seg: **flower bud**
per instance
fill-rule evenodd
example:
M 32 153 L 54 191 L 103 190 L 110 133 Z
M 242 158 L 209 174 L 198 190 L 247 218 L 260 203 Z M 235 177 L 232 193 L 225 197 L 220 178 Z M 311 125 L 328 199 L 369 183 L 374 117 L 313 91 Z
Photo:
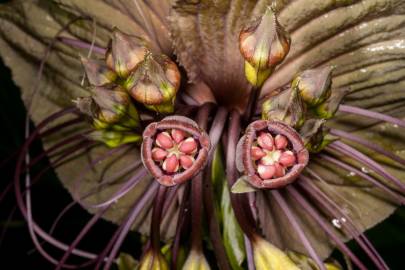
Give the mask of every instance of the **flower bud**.
M 117 76 L 114 72 L 114 71 L 107 67 L 103 61 L 94 60 L 87 58 L 81 57 L 81 61 L 85 70 L 86 76 L 90 84 L 90 85 L 97 86 L 102 86 L 113 83 L 117 77 Z
M 95 141 L 99 141 L 104 143 L 109 147 L 114 148 L 124 144 L 133 143 L 137 143 L 141 142 L 142 138 L 139 134 L 132 133 L 128 132 L 122 132 L 111 130 L 96 130 L 87 135 L 88 138 Z
M 166 260 L 160 251 L 156 251 L 156 252 L 151 249 L 149 249 L 144 255 L 141 260 L 139 264 L 139 270 L 169 270 L 169 266 Z
M 324 102 L 320 104 L 316 107 L 314 109 L 314 113 L 315 111 L 316 115 L 324 119 L 328 119 L 332 118 L 335 114 L 339 106 L 348 92 L 348 90 L 346 89 L 334 89 L 331 94 L 329 98 Z
M 273 70 L 274 69 L 260 69 L 256 68 L 253 66 L 247 61 L 245 61 L 244 65 L 245 75 L 248 81 L 254 86 L 259 87 L 263 85 L 266 80 L 271 74 Z
M 237 146 L 237 155 L 238 157 L 237 168 L 246 177 L 244 178 L 253 188 L 266 189 L 271 189 L 283 187 L 291 183 L 297 178 L 308 163 L 309 155 L 300 135 L 292 128 L 284 123 L 275 121 L 257 120 L 249 125 L 246 130 L 245 134 L 240 140 Z M 279 148 L 277 149 L 269 142 L 279 143 Z M 280 147 L 280 140 L 286 140 L 287 142 Z
M 146 41 L 139 37 L 125 34 L 116 28 L 113 29 L 111 44 L 111 50 L 107 50 L 106 58 L 106 62 L 109 67 L 117 73 L 119 77 L 125 78 L 129 75 L 134 68 L 143 60 L 147 52 L 147 45 Z
M 328 66 L 306 70 L 304 71 L 295 78 L 292 83 L 292 88 L 297 88 L 302 98 L 305 102 L 311 106 L 315 106 L 321 103 L 330 96 L 331 92 L 331 73 L 334 67 Z
M 182 116 L 171 116 L 165 118 L 159 122 L 152 123 L 144 129 L 141 151 L 142 160 L 145 166 L 161 185 L 170 186 L 182 183 L 197 174 L 205 166 L 210 146 L 209 136 L 192 120 Z
M 279 23 L 276 14 L 272 7 L 268 7 L 262 17 L 256 20 L 249 25 L 242 29 L 239 38 L 239 48 L 245 60 L 258 70 L 270 69 L 274 69 L 275 66 L 282 62 L 288 53 L 290 48 L 290 38 Z
M 196 250 L 192 249 L 187 258 L 184 265 L 183 264 L 182 270 L 209 270 L 211 269 L 204 255 L 202 252 L 194 251 Z
M 300 269 L 295 264 L 284 252 L 264 239 L 260 237 L 256 236 L 255 238 L 251 240 L 252 243 L 254 262 L 256 269 L 257 270 L 279 269 L 298 270 Z
M 175 63 L 167 57 L 163 55 L 154 55 L 151 53 L 147 53 L 143 61 L 138 66 L 135 71 L 131 74 L 125 82 L 124 86 L 135 100 L 143 104 L 149 109 L 164 113 L 172 112 L 175 96 L 180 85 L 180 73 Z
M 279 93 L 269 97 L 263 102 L 262 107 L 262 118 L 267 120 L 271 120 L 280 121 L 295 128 L 300 127 L 303 123 L 305 119 L 305 106 L 302 101 L 298 93 L 297 89 L 293 88 L 289 88 L 284 90 Z

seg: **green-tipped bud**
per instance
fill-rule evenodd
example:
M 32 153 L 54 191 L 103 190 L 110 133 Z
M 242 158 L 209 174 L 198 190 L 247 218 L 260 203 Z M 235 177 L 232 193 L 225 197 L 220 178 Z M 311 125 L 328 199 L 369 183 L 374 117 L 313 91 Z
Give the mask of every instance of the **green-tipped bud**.
M 299 269 L 314 270 L 319 270 L 319 268 L 317 264 L 316 264 L 314 260 L 302 254 L 296 253 L 297 252 L 288 251 L 287 254 L 290 258 L 299 268 Z M 341 270 L 343 269 L 341 265 L 337 262 L 325 262 L 324 264 L 326 269 L 329 270 Z
M 274 120 L 281 121 L 290 126 L 297 128 L 301 126 L 304 122 L 305 118 L 305 106 L 302 101 L 300 97 L 296 88 L 289 88 L 275 95 L 268 97 L 264 102 L 262 106 L 262 119 L 269 120 Z
M 106 56 L 106 61 L 107 65 L 117 73 L 119 77 L 125 78 L 129 75 L 134 68 L 143 60 L 147 51 L 147 44 L 145 40 L 139 37 L 125 34 L 116 28 L 114 28 L 112 35 L 111 46 L 111 50 L 108 50 Z
M 245 72 L 247 69 L 246 76 L 250 82 L 255 81 L 254 85 L 258 86 L 262 85 L 258 82 L 264 81 L 265 75 L 269 76 L 271 72 L 276 66 L 282 62 L 288 53 L 290 48 L 290 38 L 278 21 L 274 10 L 269 6 L 262 17 L 256 20 L 249 25 L 242 29 L 239 38 L 239 46 L 241 53 L 246 61 L 250 64 L 252 68 L 247 68 L 245 63 Z M 249 70 L 253 68 L 256 70 L 256 75 L 261 71 L 267 71 L 255 77 L 261 77 L 260 79 L 252 80 L 252 72 Z
M 254 262 L 256 269 L 257 270 L 300 270 L 291 259 L 282 251 L 262 238 L 256 237 L 252 242 Z
M 199 252 L 192 249 L 187 258 L 185 263 L 182 268 L 182 270 L 209 270 L 211 269 L 205 257 L 202 253 L 203 252 Z
M 151 53 L 148 53 L 132 74 L 128 78 L 124 85 L 124 86 L 135 100 L 153 110 L 157 111 L 172 112 L 176 93 L 180 85 L 180 73 L 175 63 L 167 57 L 163 55 L 155 55 Z
M 329 98 L 323 103 L 314 108 L 314 111 L 316 115 L 320 117 L 325 119 L 329 119 L 333 117 L 346 94 L 348 93 L 348 89 L 335 89 L 331 94 Z
M 113 83 L 116 80 L 117 76 L 114 72 L 114 71 L 107 67 L 103 61 L 95 60 L 94 60 L 87 58 L 81 57 L 81 61 L 85 70 L 86 76 L 90 84 L 94 86 L 102 86 Z
M 142 141 L 142 137 L 138 134 L 127 132 L 123 132 L 111 130 L 96 130 L 87 135 L 88 138 L 95 141 L 99 141 L 104 143 L 109 147 L 114 148 L 124 144 L 133 143 L 139 143 Z
M 306 70 L 304 71 L 295 78 L 292 83 L 292 87 L 297 88 L 301 96 L 306 103 L 311 106 L 316 106 L 324 101 L 330 96 L 331 92 L 331 73 L 334 67 L 328 66 L 318 68 Z
M 161 251 L 156 252 L 151 249 L 149 249 L 144 255 L 140 262 L 139 268 L 137 269 L 142 270 L 169 270 L 169 266 L 164 257 L 160 252 Z
M 131 100 L 127 92 L 123 89 L 119 87 L 115 87 L 114 89 L 110 89 L 103 87 L 96 87 L 91 90 L 91 96 L 89 97 L 80 98 L 74 101 L 79 110 L 92 118 L 94 127 L 99 130 L 105 129 L 122 130 L 129 130 L 138 128 L 140 125 L 140 121 L 138 113 Z

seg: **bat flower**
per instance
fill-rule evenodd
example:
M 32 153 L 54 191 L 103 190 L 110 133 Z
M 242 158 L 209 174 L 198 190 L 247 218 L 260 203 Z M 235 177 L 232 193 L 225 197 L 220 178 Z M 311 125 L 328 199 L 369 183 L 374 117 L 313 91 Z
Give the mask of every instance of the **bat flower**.
M 0 196 L 0 201 L 13 187 L 18 207 L 27 222 L 28 231 L 37 251 L 56 269 L 274 269 L 353 269 L 395 269 L 381 256 L 364 232 L 382 221 L 405 203 L 405 162 L 404 111 L 405 3 L 401 0 L 357 0 L 353 1 L 293 0 L 212 1 L 158 0 L 110 1 L 53 0 L 49 1 L 11 1 L 0 5 L 0 54 L 21 91 L 27 111 L 27 123 L 32 119 L 35 129 L 26 126 L 25 141 L 18 151 L 13 182 Z M 48 170 L 54 170 L 72 202 L 55 213 L 42 208 L 40 203 L 48 200 L 36 195 Z M 76 204 L 91 214 L 89 220 L 69 223 L 73 218 L 67 213 Z M 40 212 L 55 216 L 50 232 Z M 110 221 L 106 230 L 92 238 L 103 220 Z M 351 239 L 361 248 L 354 252 L 347 243 Z M 32 147 L 41 141 L 44 149 L 38 154 Z M 70 229 L 61 234 L 59 225 L 68 223 Z
M 196 175 L 206 164 L 210 143 L 208 135 L 198 127 L 197 123 L 188 118 L 181 116 L 169 116 L 156 123 L 152 123 L 147 126 L 143 134 L 143 142 L 141 148 L 141 154 L 144 165 L 161 185 L 170 186 L 180 184 Z

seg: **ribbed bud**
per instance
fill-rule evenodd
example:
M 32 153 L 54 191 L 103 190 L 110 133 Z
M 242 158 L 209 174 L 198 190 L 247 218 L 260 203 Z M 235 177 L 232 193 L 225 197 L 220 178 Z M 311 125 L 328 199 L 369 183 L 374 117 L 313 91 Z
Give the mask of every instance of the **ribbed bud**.
M 334 67 L 328 66 L 327 66 L 306 70 L 304 71 L 295 78 L 292 83 L 292 88 L 297 88 L 302 98 L 308 105 L 312 106 L 316 106 L 324 101 L 330 96 L 331 92 L 331 73 Z
M 137 134 L 130 132 L 124 132 L 112 130 L 98 130 L 91 132 L 87 137 L 92 140 L 102 142 L 105 144 L 109 147 L 114 148 L 124 144 L 133 143 L 140 143 L 142 139 L 142 137 L 138 134 Z
M 164 113 L 168 113 L 173 111 L 173 107 L 175 96 L 180 85 L 180 73 L 175 63 L 167 57 L 163 55 L 155 55 L 151 53 L 147 53 L 142 62 L 138 65 L 136 69 L 128 78 L 125 82 L 124 86 L 135 100 L 147 106 L 149 109 Z
M 86 76 L 91 86 L 102 86 L 107 85 L 112 83 L 116 80 L 117 76 L 115 72 L 109 68 L 107 66 L 104 61 L 95 60 L 87 58 L 81 57 L 81 61 L 85 70 Z
M 192 249 L 187 258 L 184 265 L 183 264 L 182 270 L 209 270 L 211 269 L 203 253 L 201 252 L 199 252 Z
M 205 165 L 210 147 L 210 143 L 209 138 L 205 131 L 201 130 L 195 122 L 188 118 L 181 116 L 171 116 L 165 118 L 159 122 L 152 123 L 144 129 L 141 151 L 142 160 L 145 166 L 161 185 L 170 186 L 182 183 L 190 179 L 203 169 Z
M 296 88 L 289 88 L 284 90 L 279 93 L 272 96 L 266 98 L 262 105 L 262 119 L 280 121 L 295 128 L 300 127 L 303 123 L 305 119 L 305 105 L 300 97 Z
M 107 50 L 106 58 L 106 62 L 109 67 L 117 73 L 120 77 L 124 78 L 128 76 L 131 72 L 144 58 L 147 51 L 147 44 L 145 40 L 139 37 L 131 35 L 128 35 L 115 28 L 113 30 L 111 42 L 111 50 Z
M 141 260 L 137 269 L 142 270 L 169 270 L 169 266 L 166 260 L 162 254 L 158 251 L 156 252 L 151 249 L 149 249 L 144 255 Z
M 237 169 L 244 175 L 244 179 L 248 182 L 255 188 L 264 189 L 271 189 L 280 188 L 291 183 L 297 178 L 308 163 L 309 155 L 300 135 L 291 127 L 281 122 L 273 121 L 259 120 L 250 124 L 247 128 L 244 135 L 240 140 L 237 147 Z
M 282 251 L 264 239 L 260 237 L 256 237 L 251 240 L 252 243 L 254 262 L 256 270 L 282 269 L 289 270 L 297 270 L 301 269 Z
M 329 98 L 324 102 L 320 104 L 316 107 L 315 106 L 314 111 L 318 117 L 320 117 L 324 119 L 328 119 L 332 118 L 335 114 L 339 106 L 342 102 L 348 91 L 347 89 L 334 89 L 331 94 Z
M 94 127 L 99 130 L 103 129 L 128 130 L 139 128 L 140 124 L 139 116 L 136 109 L 132 103 L 128 94 L 125 90 L 117 86 L 116 88 L 110 89 L 103 87 L 96 87 L 90 90 L 92 96 L 78 99 L 75 102 L 78 108 L 84 113 L 90 116 L 93 121 Z
M 256 20 L 242 29 L 239 38 L 239 45 L 240 51 L 246 61 L 245 64 L 245 73 L 249 81 L 256 86 L 261 86 L 276 66 L 282 62 L 288 53 L 290 48 L 290 38 L 278 21 L 274 10 L 269 6 L 262 17 Z

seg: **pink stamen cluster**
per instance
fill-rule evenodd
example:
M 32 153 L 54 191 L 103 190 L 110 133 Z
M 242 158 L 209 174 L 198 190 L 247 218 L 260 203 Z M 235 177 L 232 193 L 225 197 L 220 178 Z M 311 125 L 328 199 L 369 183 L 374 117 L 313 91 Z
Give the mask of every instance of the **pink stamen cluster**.
M 198 144 L 196 140 L 189 134 L 181 130 L 177 129 L 173 129 L 161 132 L 157 134 L 154 142 L 154 146 L 152 150 L 152 159 L 167 173 L 177 173 L 177 172 L 189 169 L 195 162 L 195 156 L 197 152 L 198 148 Z
M 286 137 L 280 134 L 273 137 L 271 133 L 267 132 L 260 132 L 260 133 L 256 140 L 251 148 L 251 157 L 255 164 L 258 175 L 264 180 L 282 177 L 285 175 L 288 168 L 296 164 L 296 157 L 293 151 L 289 149 L 288 141 Z

